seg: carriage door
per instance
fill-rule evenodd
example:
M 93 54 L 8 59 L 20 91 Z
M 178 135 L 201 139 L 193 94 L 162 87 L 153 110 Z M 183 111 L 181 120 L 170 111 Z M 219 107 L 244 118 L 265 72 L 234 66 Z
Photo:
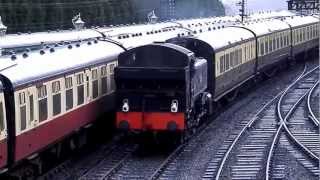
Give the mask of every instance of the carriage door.
M 85 95 L 86 103 L 90 103 L 92 100 L 92 82 L 91 71 L 90 69 L 86 69 L 85 72 Z
M 6 141 L 7 135 L 6 117 L 5 105 L 4 96 L 4 95 L 1 91 L 0 94 L 0 156 L 3 158 L 0 158 L 0 167 L 3 167 L 6 163 L 7 159 L 6 161 L 7 154 L 6 152 L 7 146 L 7 139 Z
M 40 121 L 35 118 L 35 104 L 36 92 L 37 92 L 35 87 L 31 87 L 27 88 L 27 95 L 26 99 L 27 103 L 27 115 L 28 123 L 31 129 L 37 126 L 39 122 Z

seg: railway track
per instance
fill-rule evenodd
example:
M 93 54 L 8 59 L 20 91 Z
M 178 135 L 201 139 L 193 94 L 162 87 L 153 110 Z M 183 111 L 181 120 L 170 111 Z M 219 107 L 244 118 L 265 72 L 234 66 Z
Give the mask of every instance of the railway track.
M 301 164 L 318 178 L 319 174 L 319 130 L 316 122 L 309 119 L 305 112 L 308 108 L 302 103 L 314 88 L 318 82 L 319 72 L 319 66 L 318 66 L 307 73 L 286 89 L 279 101 L 277 107 L 277 113 L 281 123 L 279 127 L 284 129 L 285 134 L 289 139 L 291 143 L 283 143 L 291 152 L 295 149 L 294 155 Z M 273 152 L 279 138 L 279 133 L 275 137 L 271 148 L 269 154 L 267 163 L 266 174 L 267 179 L 271 178 L 273 173 L 272 168 L 270 168 L 274 154 Z M 289 144 L 297 146 L 295 147 L 290 147 Z M 280 143 L 284 141 L 282 140 Z
M 208 127 L 210 127 L 208 123 L 204 123 L 194 135 L 188 140 L 184 143 L 179 146 L 168 156 L 156 170 L 152 175 L 147 178 L 148 180 L 165 179 L 175 179 L 175 174 L 176 176 L 178 169 L 179 171 L 179 165 L 184 164 L 183 162 L 187 160 L 187 158 L 190 158 L 190 154 L 198 147 L 203 135 L 207 133 L 210 128 Z
M 276 175 L 271 174 L 279 170 L 284 170 L 284 165 L 280 164 L 272 164 L 271 160 L 278 143 L 279 137 L 285 135 L 291 136 L 290 133 L 292 134 L 290 130 L 294 131 L 294 136 L 297 142 L 305 143 L 305 146 L 297 144 L 293 148 L 290 137 L 290 143 L 284 144 L 289 151 L 295 151 L 295 157 L 301 159 L 306 156 L 311 157 L 315 153 L 319 153 L 317 138 L 320 132 L 315 130 L 308 134 L 304 131 L 297 131 L 296 123 L 301 125 L 301 119 L 294 118 L 293 114 L 301 115 L 301 110 L 306 110 L 306 107 L 301 107 L 299 111 L 294 111 L 297 105 L 301 103 L 301 99 L 305 99 L 311 88 L 314 87 L 317 80 L 318 67 L 306 73 L 306 66 L 303 72 L 286 90 L 281 92 L 261 108 L 250 121 L 245 121 L 239 125 L 237 134 L 232 134 L 224 143 L 221 147 L 218 152 L 208 165 L 206 170 L 202 178 L 207 179 L 267 179 L 281 177 L 281 173 Z M 277 150 L 277 156 L 286 155 L 279 147 Z M 279 115 L 286 116 L 285 121 L 278 121 Z M 317 175 L 319 169 L 311 168 L 310 171 Z M 312 163 L 308 160 L 303 161 L 309 168 Z M 291 117 L 289 128 L 287 128 L 287 117 Z M 284 104 L 283 101 L 284 100 L 289 103 Z M 309 153 L 307 148 L 312 149 Z M 270 170 L 271 165 L 275 167 Z M 290 96 L 287 92 L 291 92 Z M 318 160 L 314 156 L 313 159 Z M 310 128 L 309 125 L 306 129 Z M 298 94 L 294 92 L 300 92 Z
M 105 157 L 100 163 L 94 166 L 86 173 L 77 179 L 82 180 L 99 180 L 108 179 L 120 168 L 124 165 L 124 163 L 138 147 L 138 145 L 134 144 L 125 144 L 117 147 L 112 154 L 112 156 Z
M 78 179 L 86 177 L 90 178 L 90 176 L 96 166 L 101 166 L 105 161 L 110 160 L 115 163 L 115 161 L 121 159 L 121 151 L 125 157 L 125 153 L 129 153 L 131 144 L 124 142 L 122 135 L 117 135 L 114 139 L 100 147 L 94 151 L 84 155 L 85 152 L 83 152 L 79 155 L 74 155 L 76 156 L 65 161 L 53 169 L 41 176 L 36 179 L 41 180 L 53 180 L 57 179 L 62 180 L 69 180 Z
M 118 163 L 122 165 L 116 165 L 117 168 L 114 168 L 113 171 L 102 179 L 146 179 L 150 180 L 161 179 L 174 179 L 178 166 L 178 162 L 180 165 L 183 160 L 183 157 L 190 157 L 185 154 L 192 152 L 196 148 L 197 148 L 203 134 L 205 134 L 208 129 L 208 125 L 207 127 L 204 123 L 194 135 L 193 135 L 184 143 L 175 148 L 169 153 L 165 155 L 156 156 L 148 157 L 143 158 L 135 156 L 128 156 L 122 161 Z

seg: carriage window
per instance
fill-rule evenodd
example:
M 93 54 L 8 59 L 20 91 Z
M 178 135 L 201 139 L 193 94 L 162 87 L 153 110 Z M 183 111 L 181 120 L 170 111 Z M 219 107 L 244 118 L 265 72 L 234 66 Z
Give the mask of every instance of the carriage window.
M 311 25 L 309 28 L 309 38 L 312 39 L 313 37 L 313 27 Z
M 260 53 L 262 57 L 264 54 L 264 43 L 261 43 L 260 46 Z
M 277 37 L 277 43 L 276 47 L 277 45 L 276 49 L 279 49 L 280 47 L 280 37 Z
M 235 57 L 234 66 L 237 66 L 238 65 L 239 57 L 238 50 L 236 50 L 235 53 Z
M 239 50 L 239 55 L 240 59 L 239 60 L 240 62 L 238 63 L 242 63 L 242 49 Z
M 22 105 L 26 103 L 25 95 L 24 91 L 23 93 L 19 93 L 19 104 Z
M 107 92 L 107 79 L 108 81 L 107 76 L 107 68 L 108 67 L 105 66 L 101 67 L 101 94 L 106 94 Z
M 79 105 L 80 105 L 84 103 L 84 83 L 83 85 L 84 79 L 83 74 L 79 74 L 76 76 L 77 78 L 76 77 L 77 81 L 77 96 L 78 94 L 77 99 L 78 100 L 77 103 Z
M 224 72 L 223 71 L 223 56 L 221 56 L 220 59 L 220 73 Z
M 115 90 L 115 86 L 114 73 L 115 64 L 110 64 L 110 70 L 109 68 L 110 72 L 110 83 L 111 91 L 114 91 Z
M 66 111 L 72 109 L 73 107 L 73 84 L 72 77 L 69 77 L 65 78 L 66 94 Z
M 92 95 L 93 99 L 97 98 L 98 96 L 98 71 L 99 70 L 96 69 L 92 70 Z
M 273 38 L 273 43 L 272 50 L 275 51 L 276 49 L 276 45 L 277 41 L 276 43 L 276 37 Z
M 3 104 L 4 103 L 0 102 L 0 131 L 3 131 L 4 129 L 4 111 Z
M 235 60 L 234 56 L 234 52 L 231 52 L 230 55 L 230 67 L 231 69 L 234 65 L 234 58 Z
M 299 42 L 303 41 L 303 33 L 301 29 L 299 32 Z
M 251 52 L 252 60 L 255 56 L 255 47 L 253 42 L 251 45 L 251 50 L 252 48 Z
M 19 93 L 19 99 L 20 115 L 20 129 L 21 131 L 26 129 L 26 100 L 25 93 L 23 92 L 21 93 Z
M 48 117 L 47 99 L 47 89 L 45 85 L 44 85 L 38 88 L 38 98 L 39 114 L 39 121 L 41 122 L 47 119 Z
M 283 35 L 281 35 L 280 40 L 280 48 L 282 48 L 284 46 L 283 41 L 284 43 L 283 39 Z
M 54 116 L 61 113 L 61 96 L 60 89 L 61 91 L 60 85 L 60 81 L 56 81 L 52 83 L 52 90 L 53 98 L 52 96 L 53 100 L 53 114 Z
M 251 58 L 251 48 L 249 43 L 248 48 L 248 60 L 252 59 Z
M 243 53 L 244 53 L 244 57 L 245 59 L 244 60 L 245 62 L 249 60 L 250 56 L 249 58 L 248 50 L 250 50 L 247 48 L 250 48 L 246 46 Z
M 226 67 L 225 70 L 227 71 L 229 69 L 230 61 L 230 55 L 228 54 L 226 54 L 226 64 L 225 62 Z
M 269 51 L 267 50 L 269 50 L 268 41 L 267 39 L 265 42 L 265 54 L 268 54 Z
M 252 45 L 248 44 L 247 52 L 248 50 L 247 54 L 248 52 L 248 60 L 251 60 L 252 59 L 251 54 L 251 46 Z
M 29 108 L 30 114 L 30 121 L 33 121 L 34 119 L 34 106 L 33 95 L 30 95 L 29 98 L 29 106 L 30 110 Z

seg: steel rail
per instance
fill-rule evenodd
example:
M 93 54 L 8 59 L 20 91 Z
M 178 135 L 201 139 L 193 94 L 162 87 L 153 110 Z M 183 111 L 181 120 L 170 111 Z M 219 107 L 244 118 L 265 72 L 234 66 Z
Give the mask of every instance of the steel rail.
M 309 116 L 309 117 L 313 122 L 316 126 L 319 126 L 319 121 L 314 114 L 314 113 L 311 107 L 311 99 L 312 95 L 315 90 L 318 85 L 319 87 L 319 81 L 317 81 L 317 83 L 313 86 L 308 95 L 307 102 L 308 110 L 310 115 Z

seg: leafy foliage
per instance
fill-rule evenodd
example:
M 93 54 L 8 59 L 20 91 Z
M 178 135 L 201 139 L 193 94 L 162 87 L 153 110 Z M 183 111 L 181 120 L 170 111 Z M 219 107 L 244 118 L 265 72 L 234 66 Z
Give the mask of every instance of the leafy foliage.
M 155 9 L 158 15 L 161 17 L 160 10 L 160 0 L 49 0 L 0 0 L 0 16 L 2 16 L 4 23 L 8 28 L 8 32 L 23 32 L 73 28 L 72 25 L 71 20 L 73 16 L 80 12 L 82 18 L 86 23 L 86 27 L 113 24 L 123 24 L 135 22 L 141 22 L 146 21 L 146 16 L 151 10 Z M 177 17 L 185 17 L 214 15 L 218 14 L 223 15 L 224 11 L 221 3 L 217 0 L 176 0 Z

